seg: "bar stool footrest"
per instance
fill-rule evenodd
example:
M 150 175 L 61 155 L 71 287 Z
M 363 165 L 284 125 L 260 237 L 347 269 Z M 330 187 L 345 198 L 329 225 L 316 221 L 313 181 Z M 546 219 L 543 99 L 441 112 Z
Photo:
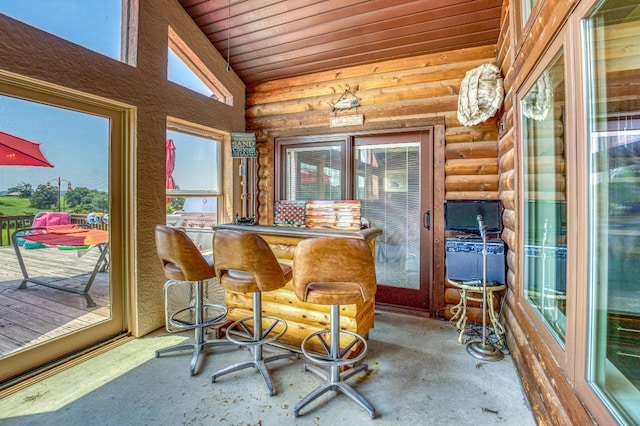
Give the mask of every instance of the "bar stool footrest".
M 253 325 L 254 319 L 253 317 L 248 317 L 234 322 L 227 327 L 226 334 L 227 339 L 237 345 L 242 346 L 251 346 L 268 344 L 277 340 L 286 333 L 287 327 L 287 322 L 278 317 L 272 316 L 262 316 L 261 319 L 269 319 L 273 321 L 269 327 L 264 331 L 260 339 L 256 340 L 248 327 Z M 278 334 L 270 337 L 266 337 L 279 323 L 284 327 Z M 238 327 L 241 327 L 241 330 L 234 330 Z
M 227 310 L 225 306 L 217 304 L 203 304 L 203 312 L 207 312 L 207 310 L 212 310 L 216 313 L 200 323 L 196 322 L 190 322 L 178 319 L 177 316 L 185 312 L 192 311 L 197 315 L 197 306 L 189 306 L 175 312 L 169 317 L 168 321 L 171 326 L 181 331 L 190 329 L 220 326 L 226 322 Z
M 311 334 L 304 339 L 301 344 L 301 350 L 305 357 L 310 361 L 317 364 L 329 366 L 334 365 L 342 366 L 355 364 L 362 360 L 366 355 L 368 349 L 366 340 L 357 333 L 346 330 L 340 330 L 341 335 L 348 335 L 353 338 L 352 342 L 343 350 L 338 359 L 332 359 L 330 353 L 330 347 L 326 340 L 321 336 L 328 335 L 331 337 L 331 331 L 327 329 L 318 331 Z M 310 340 L 317 337 L 320 342 L 320 345 L 324 347 L 326 357 L 316 351 L 311 351 L 309 347 Z M 364 348 L 356 357 L 350 358 L 343 357 L 347 351 L 358 343 L 360 341 Z

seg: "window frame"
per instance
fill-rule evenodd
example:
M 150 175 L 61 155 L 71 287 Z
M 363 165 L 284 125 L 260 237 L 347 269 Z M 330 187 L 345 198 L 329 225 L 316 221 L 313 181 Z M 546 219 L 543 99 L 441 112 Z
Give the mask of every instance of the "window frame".
M 111 314 L 107 320 L 30 349 L 28 356 L 22 351 L 0 359 L 0 369 L 3 373 L 0 381 L 9 376 L 21 374 L 47 365 L 52 359 L 73 357 L 73 350 L 81 350 L 96 343 L 96 335 L 105 339 L 118 335 L 133 327 L 125 304 L 133 282 L 132 270 L 128 267 L 132 262 L 132 246 L 131 235 L 125 231 L 134 218 L 134 190 L 132 182 L 133 168 L 131 161 L 134 148 L 130 142 L 131 136 L 131 128 L 135 127 L 135 108 L 129 105 L 0 70 L 0 91 L 4 95 L 88 114 L 104 117 L 110 119 L 111 127 L 107 161 L 109 162 L 109 255 Z
M 566 327 L 564 345 L 559 342 L 535 309 L 531 305 L 525 294 L 524 278 L 525 248 L 524 233 L 522 229 L 518 234 L 518 250 L 520 254 L 518 262 L 518 287 L 515 292 L 517 302 L 527 321 L 531 323 L 561 369 L 568 376 L 575 380 L 574 361 L 577 348 L 576 327 L 577 297 L 577 286 L 574 278 L 577 266 L 573 254 L 576 247 L 574 237 L 576 233 L 576 206 L 575 146 L 576 142 L 575 133 L 576 123 L 568 119 L 565 123 L 564 145 L 565 150 L 567 221 L 567 259 L 566 272 L 567 276 L 566 291 L 567 295 L 566 306 Z M 518 218 L 520 224 L 524 227 L 524 167 L 525 161 L 522 101 L 538 79 L 560 52 L 564 53 L 565 93 L 565 104 L 571 109 L 575 108 L 575 96 L 570 77 L 573 69 L 571 55 L 573 50 L 571 46 L 569 28 L 565 27 L 561 29 L 517 91 L 514 104 L 517 136 L 520 143 L 518 156 L 520 163 L 518 170 Z
M 582 22 L 602 0 L 583 0 L 578 4 L 558 30 L 520 86 L 514 89 L 514 128 L 516 140 L 517 157 L 520 162 L 516 169 L 518 221 L 521 226 L 524 222 L 523 199 L 523 158 L 521 101 L 542 72 L 558 52 L 559 45 L 563 47 L 565 56 L 566 118 L 565 127 L 567 214 L 567 319 L 565 345 L 564 350 L 523 295 L 524 232 L 518 232 L 517 249 L 519 254 L 517 279 L 514 290 L 519 322 L 530 322 L 536 334 L 591 415 L 599 424 L 611 424 L 619 421 L 605 396 L 598 393 L 587 380 L 587 354 L 592 348 L 588 347 L 590 305 L 589 294 L 589 219 L 587 214 L 589 207 L 589 181 L 588 148 L 584 142 L 589 135 L 587 127 L 587 96 L 585 71 L 587 66 Z M 529 33 L 534 20 L 545 1 L 540 0 L 520 36 Z M 520 50 L 525 40 L 521 39 L 518 46 Z
M 216 221 L 220 223 L 222 210 L 224 212 L 224 192 L 223 171 L 223 157 L 224 135 L 217 131 L 198 124 L 189 122 L 172 117 L 168 117 L 167 122 L 167 131 L 173 131 L 212 140 L 216 144 L 217 150 L 215 170 L 219 184 L 217 190 L 195 190 L 165 189 L 166 196 L 174 198 L 184 198 L 207 197 L 216 198 L 217 202 Z
M 131 26 L 132 22 L 137 22 L 138 0 L 110 0 L 113 4 L 120 3 L 120 9 L 118 14 L 107 14 L 106 16 L 113 19 L 120 18 L 120 25 L 118 30 L 119 46 L 116 57 L 116 52 L 100 50 L 96 49 L 94 43 L 89 43 L 84 39 L 75 35 L 72 37 L 68 34 L 62 35 L 59 28 L 53 31 L 51 27 L 53 23 L 59 24 L 60 20 L 52 19 L 52 15 L 42 15 L 42 11 L 40 11 L 40 16 L 46 16 L 45 20 L 37 19 L 40 25 L 33 23 L 32 19 L 34 14 L 30 14 L 30 19 L 23 19 L 11 14 L 6 14 L 12 19 L 14 19 L 34 28 L 65 41 L 82 47 L 112 60 L 124 63 L 131 65 L 135 65 L 135 56 L 131 57 L 129 53 L 131 49 L 136 47 L 135 38 L 135 26 Z M 69 20 L 69 16 L 65 22 L 65 28 L 73 28 L 76 33 L 81 29 L 74 27 L 78 22 L 86 20 L 87 16 L 76 16 L 75 20 Z M 109 21 L 104 19 L 105 15 L 98 16 L 92 15 L 89 17 L 94 20 Z M 104 33 L 99 33 L 93 28 L 91 29 L 97 32 L 90 38 L 95 39 L 96 36 L 102 36 L 104 40 Z M 105 28 L 115 33 L 115 28 L 110 26 Z M 80 8 L 75 10 L 87 11 Z M 90 2 L 83 2 L 84 6 Z M 134 45 L 129 46 L 130 42 Z
M 511 3 L 515 12 L 512 15 L 513 20 L 512 31 L 517 49 L 520 50 L 527 39 L 523 36 L 530 33 L 532 28 L 535 24 L 545 1 L 546 0 L 538 0 L 530 12 L 528 17 L 525 18 L 525 9 L 524 2 L 528 0 L 516 0 Z
M 598 393 L 587 379 L 588 361 L 588 344 L 590 330 L 588 320 L 590 313 L 590 305 L 593 301 L 589 300 L 590 283 L 589 278 L 590 272 L 589 267 L 578 268 L 575 279 L 582 284 L 576 297 L 581 301 L 577 314 L 581 320 L 576 324 L 579 348 L 583 349 L 577 351 L 575 359 L 575 373 L 574 384 L 578 395 L 584 400 L 587 407 L 598 423 L 603 424 L 610 424 L 620 422 L 621 418 L 615 417 L 610 406 L 611 402 L 605 401 L 604 396 Z M 590 14 L 592 10 L 605 0 L 584 0 L 578 6 L 571 17 L 572 33 L 575 50 L 573 57 L 576 71 L 574 75 L 576 91 L 576 105 L 581 106 L 575 110 L 576 124 L 576 141 L 586 141 L 590 136 L 588 118 L 587 79 L 586 81 L 588 55 L 585 51 L 586 39 L 583 32 L 583 22 Z M 577 143 L 577 158 L 584 161 L 578 161 L 577 174 L 578 185 L 576 189 L 578 202 L 577 207 L 578 211 L 588 212 L 590 205 L 589 195 L 590 189 L 589 148 L 586 143 Z M 576 231 L 576 257 L 589 266 L 589 241 L 590 222 L 586 214 L 579 218 Z
M 286 193 L 286 180 L 284 177 L 284 172 L 286 168 L 286 150 L 289 148 L 298 148 L 317 147 L 340 144 L 343 151 L 341 166 L 343 171 L 340 184 L 343 190 L 343 194 L 342 199 L 352 199 L 353 192 L 353 188 L 351 184 L 353 171 L 352 166 L 353 145 L 352 138 L 344 134 L 335 134 L 337 135 L 305 136 L 276 138 L 275 145 L 276 158 L 274 176 L 275 174 L 275 200 L 283 200 Z
M 217 99 L 219 101 L 230 106 L 234 106 L 234 99 L 231 93 L 211 71 L 188 45 L 177 33 L 171 26 L 168 26 L 168 48 L 172 50 L 193 73 L 211 90 Z M 181 84 L 174 82 L 176 84 Z

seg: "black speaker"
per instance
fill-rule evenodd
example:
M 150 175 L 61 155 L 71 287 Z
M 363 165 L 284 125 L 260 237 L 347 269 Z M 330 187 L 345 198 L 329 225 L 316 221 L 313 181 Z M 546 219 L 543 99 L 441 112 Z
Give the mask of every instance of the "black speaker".
M 483 243 L 481 238 L 472 238 L 452 237 L 446 239 L 446 270 L 447 278 L 458 281 L 483 280 L 483 259 L 482 255 Z M 487 240 L 487 283 L 496 283 L 505 284 L 506 267 L 505 258 L 505 247 L 504 242 L 500 239 L 493 238 Z

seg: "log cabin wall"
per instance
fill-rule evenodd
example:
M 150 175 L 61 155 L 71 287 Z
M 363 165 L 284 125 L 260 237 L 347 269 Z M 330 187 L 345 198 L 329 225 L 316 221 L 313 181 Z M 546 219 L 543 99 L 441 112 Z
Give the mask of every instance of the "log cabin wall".
M 532 16 L 527 27 L 518 35 L 517 23 L 519 16 L 514 9 L 515 0 L 505 0 L 503 4 L 503 21 L 497 48 L 497 62 L 505 78 L 505 99 L 499 123 L 499 192 L 504 208 L 503 220 L 504 228 L 502 236 L 508 246 L 507 259 L 507 279 L 508 289 L 503 315 L 507 330 L 507 343 L 538 424 L 590 424 L 594 422 L 575 391 L 574 387 L 565 376 L 539 334 L 524 315 L 520 306 L 522 286 L 517 272 L 522 254 L 518 250 L 519 216 L 518 171 L 521 155 L 521 143 L 517 139 L 516 128 L 519 124 L 519 118 L 515 116 L 514 105 L 515 94 L 559 29 L 575 6 L 576 1 L 542 1 L 534 11 L 539 17 Z M 564 178 L 564 164 L 554 164 L 556 177 Z
M 247 87 L 247 108 L 246 113 L 247 131 L 257 133 L 258 153 L 256 209 L 260 224 L 270 224 L 273 220 L 274 186 L 274 142 L 276 137 L 318 135 L 404 129 L 408 130 L 434 126 L 434 267 L 433 312 L 442 315 L 449 312 L 447 308 L 459 300 L 457 292 L 449 296 L 445 305 L 444 264 L 444 236 L 443 199 L 498 199 L 498 135 L 495 117 L 473 127 L 465 127 L 457 121 L 458 93 L 461 81 L 469 70 L 486 63 L 495 63 L 496 45 L 484 46 L 374 63 L 268 82 Z M 364 125 L 358 126 L 330 128 L 329 121 L 333 114 L 329 103 L 335 103 L 346 90 L 353 92 L 360 100 L 360 107 L 347 113 L 364 114 Z M 444 132 L 444 143 L 438 142 Z

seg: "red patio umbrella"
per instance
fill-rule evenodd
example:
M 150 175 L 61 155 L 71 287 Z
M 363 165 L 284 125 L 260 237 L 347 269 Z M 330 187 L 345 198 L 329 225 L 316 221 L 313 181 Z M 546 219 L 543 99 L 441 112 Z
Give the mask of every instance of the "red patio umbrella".
M 29 141 L 4 132 L 0 132 L 0 165 L 17 166 L 29 166 L 54 167 L 44 156 L 40 150 L 40 144 Z
M 172 176 L 173 171 L 175 166 L 175 152 L 176 148 L 174 144 L 173 140 L 169 139 L 166 142 L 166 189 L 175 189 L 176 187 L 175 182 Z M 171 197 L 166 197 L 166 204 L 170 203 L 172 199 Z

